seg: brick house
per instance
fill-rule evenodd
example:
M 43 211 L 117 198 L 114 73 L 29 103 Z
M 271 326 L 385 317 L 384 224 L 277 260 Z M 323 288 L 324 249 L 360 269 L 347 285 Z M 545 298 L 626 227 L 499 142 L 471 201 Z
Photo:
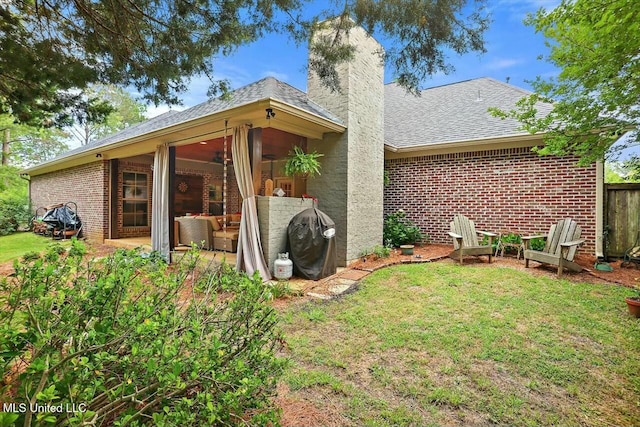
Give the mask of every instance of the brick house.
M 602 212 L 600 198 L 603 173 L 601 164 L 579 169 L 575 158 L 539 157 L 530 148 L 541 144 L 541 138 L 518 130 L 517 122 L 490 117 L 487 107 L 511 108 L 526 92 L 518 88 L 489 79 L 477 79 L 423 91 L 421 98 L 409 95 L 394 84 L 383 85 L 383 68 L 376 53 L 382 47 L 361 29 L 355 27 L 349 35 L 349 42 L 358 48 L 354 62 L 339 66 L 342 91 L 336 94 L 321 86 L 316 75 L 310 74 L 306 93 L 270 77 L 235 90 L 224 99 L 214 99 L 181 112 L 171 111 L 24 171 L 30 175 L 30 191 L 33 208 L 69 201 L 77 203 L 86 236 L 94 241 L 151 235 L 151 217 L 154 151 L 162 143 L 170 147 L 170 219 L 190 213 L 218 214 L 239 212 L 242 202 L 235 179 L 228 145 L 234 126 L 251 123 L 248 146 L 260 220 L 263 249 L 270 267 L 282 243 L 272 235 L 281 234 L 293 213 L 308 206 L 297 197 L 305 192 L 319 199 L 319 207 L 336 222 L 338 265 L 344 265 L 359 257 L 362 251 L 382 243 L 382 216 L 403 208 L 433 242 L 448 242 L 448 223 L 456 212 L 472 217 L 482 229 L 540 233 L 560 218 L 573 217 L 582 225 L 587 251 L 599 250 Z M 286 177 L 281 172 L 285 156 L 296 145 L 322 154 L 322 175 L 304 182 Z M 268 178 L 288 192 L 289 206 L 269 202 L 263 186 Z M 383 171 L 387 169 L 391 184 L 383 188 Z
M 584 167 L 577 167 L 578 157 L 541 156 L 531 151 L 532 147 L 543 145 L 542 135 L 532 135 L 519 129 L 517 120 L 493 118 L 488 110 L 491 106 L 509 111 L 528 91 L 486 77 L 424 90 L 419 98 L 409 95 L 394 84 L 385 85 L 385 166 L 390 178 L 390 184 L 384 191 L 384 215 L 402 209 L 429 237 L 430 241 L 449 243 L 449 223 L 454 214 L 462 213 L 473 219 L 479 228 L 496 232 L 509 231 L 524 234 L 545 233 L 552 224 L 565 217 L 572 217 L 582 226 L 585 243 L 581 249 L 602 255 L 602 225 L 603 165 L 599 163 Z M 551 105 L 539 104 L 538 109 L 540 114 L 550 111 Z

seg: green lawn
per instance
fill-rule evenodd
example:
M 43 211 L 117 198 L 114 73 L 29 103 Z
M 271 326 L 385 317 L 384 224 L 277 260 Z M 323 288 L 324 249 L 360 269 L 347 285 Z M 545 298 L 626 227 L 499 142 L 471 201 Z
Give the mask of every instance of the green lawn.
M 70 240 L 60 241 L 55 241 L 48 237 L 40 236 L 30 232 L 18 232 L 5 236 L 0 236 L 0 262 L 6 262 L 20 257 L 29 252 L 40 252 L 46 249 L 48 245 L 54 242 L 61 242 L 64 244 L 69 244 Z
M 523 426 L 553 425 L 574 426 L 640 425 L 640 321 L 629 316 L 623 298 L 631 293 L 627 288 L 605 285 L 581 284 L 544 277 L 535 277 L 526 272 L 490 266 L 462 266 L 440 262 L 427 264 L 401 266 L 380 270 L 362 281 L 357 292 L 338 300 L 290 307 L 282 316 L 292 364 L 285 377 L 290 398 L 313 403 L 323 415 L 325 424 L 361 426 L 483 425 L 492 424 Z

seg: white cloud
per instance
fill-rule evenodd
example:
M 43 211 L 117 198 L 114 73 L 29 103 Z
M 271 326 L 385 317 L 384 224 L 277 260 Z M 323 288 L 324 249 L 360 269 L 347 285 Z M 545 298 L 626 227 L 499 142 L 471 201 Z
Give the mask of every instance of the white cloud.
M 171 107 L 165 104 L 160 104 L 162 105 L 156 106 L 152 105 L 147 107 L 145 115 L 148 118 L 153 118 L 158 116 L 171 110 L 182 111 L 188 107 L 182 106 L 173 106 Z
M 485 69 L 494 71 L 501 70 L 513 67 L 522 64 L 524 61 L 520 59 L 510 58 L 495 58 L 484 67 Z

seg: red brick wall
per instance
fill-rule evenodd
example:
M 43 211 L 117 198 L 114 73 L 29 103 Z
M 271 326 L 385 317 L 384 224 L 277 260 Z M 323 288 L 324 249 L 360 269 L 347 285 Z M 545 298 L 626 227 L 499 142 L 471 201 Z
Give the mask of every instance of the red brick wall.
M 88 239 L 100 242 L 105 238 L 108 227 L 108 195 L 107 191 L 109 178 L 107 161 L 99 161 L 88 164 L 37 176 L 31 177 L 31 193 L 32 207 L 34 211 L 38 208 L 60 203 L 75 202 L 78 207 L 78 212 L 83 224 L 83 233 Z
M 538 233 L 547 234 L 550 225 L 560 219 L 568 217 L 574 218 L 582 228 L 582 237 L 587 240 L 580 250 L 593 253 L 595 247 L 596 199 L 596 166 L 576 167 L 577 157 L 565 157 L 539 156 L 526 148 L 509 149 L 385 160 L 385 169 L 389 172 L 390 183 L 384 191 L 384 211 L 385 215 L 401 209 L 428 235 L 431 242 L 451 243 L 451 238 L 447 234 L 453 215 L 459 212 L 474 220 L 478 229 L 497 232 L 504 230 L 525 234 Z

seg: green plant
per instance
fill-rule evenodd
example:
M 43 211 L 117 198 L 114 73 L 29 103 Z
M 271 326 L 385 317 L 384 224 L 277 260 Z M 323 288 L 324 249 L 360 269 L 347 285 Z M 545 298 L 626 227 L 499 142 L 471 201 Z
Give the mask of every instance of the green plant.
M 379 245 L 377 245 L 372 248 L 368 248 L 362 251 L 360 255 L 361 257 L 365 257 L 370 255 L 374 255 L 376 259 L 389 257 L 391 249 L 390 247 Z
M 540 251 L 544 250 L 544 248 L 546 244 L 546 239 L 541 237 L 531 239 L 529 244 L 529 248 L 533 250 Z
M 42 426 L 47 425 L 100 425 L 135 426 L 276 424 L 278 419 L 271 399 L 284 362 L 274 356 L 280 341 L 276 313 L 267 300 L 268 291 L 259 278 L 228 270 L 197 270 L 197 251 L 188 252 L 177 267 L 169 267 L 154 256 L 143 257 L 138 252 L 120 250 L 106 258 L 85 263 L 83 245 L 75 240 L 67 254 L 55 247 L 41 257 L 14 264 L 15 274 L 0 281 L 0 376 L 7 383 L 0 390 L 0 401 L 25 405 L 22 410 L 2 416 L 0 425 Z M 35 411 L 29 405 L 34 404 L 65 408 L 63 412 Z
M 407 244 L 413 244 L 423 239 L 424 237 L 419 228 L 408 218 L 403 210 L 398 210 L 397 212 L 389 214 L 384 220 L 383 231 L 383 238 L 386 246 L 392 246 L 396 247 Z
M 22 225 L 26 225 L 30 217 L 29 207 L 28 188 L 27 181 L 20 178 L 18 168 L 2 165 L 0 168 L 0 236 L 7 235 L 13 233 Z
M 293 151 L 289 153 L 284 168 L 285 175 L 290 176 L 300 176 L 304 178 L 313 177 L 320 174 L 321 163 L 317 160 L 324 155 L 316 152 L 310 153 L 305 153 L 300 147 L 295 146 Z

